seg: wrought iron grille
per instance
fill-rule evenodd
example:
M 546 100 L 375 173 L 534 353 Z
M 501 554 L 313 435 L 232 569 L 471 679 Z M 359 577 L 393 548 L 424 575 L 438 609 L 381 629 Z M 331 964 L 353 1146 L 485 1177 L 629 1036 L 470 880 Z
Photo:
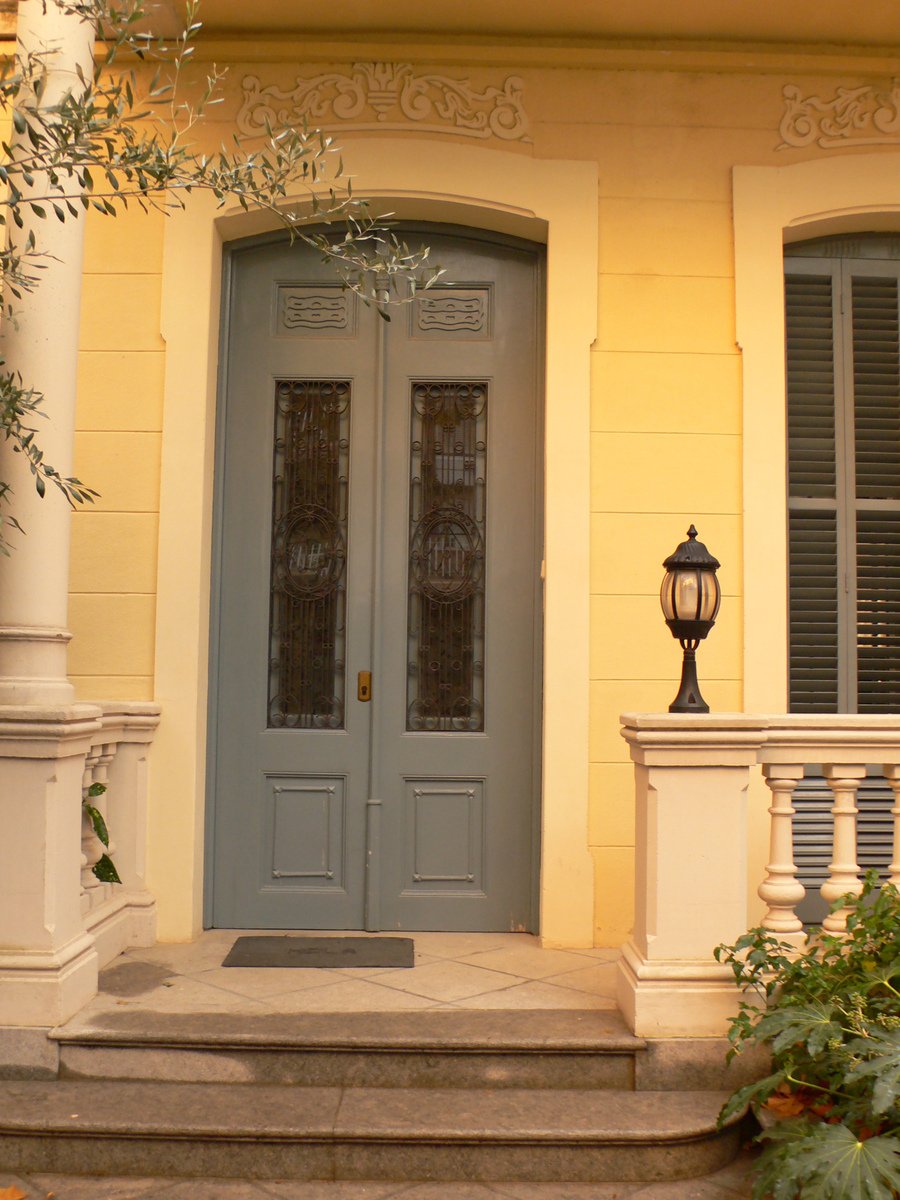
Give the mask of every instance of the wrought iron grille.
M 268 725 L 274 728 L 344 728 L 346 609 L 346 561 L 351 383 L 345 381 L 291 380 L 276 384 L 275 407 Z
M 413 382 L 411 411 L 407 726 L 408 730 L 481 731 L 484 727 L 486 468 L 488 384 L 481 382 L 428 382 Z

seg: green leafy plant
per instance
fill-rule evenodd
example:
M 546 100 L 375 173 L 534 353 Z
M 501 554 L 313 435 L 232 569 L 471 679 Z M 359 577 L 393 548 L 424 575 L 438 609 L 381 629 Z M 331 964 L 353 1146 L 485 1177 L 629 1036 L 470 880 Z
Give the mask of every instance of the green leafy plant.
M 760 927 L 750 931 L 730 946 L 718 946 L 715 958 L 731 966 L 737 983 L 748 996 L 730 1027 L 731 1057 L 749 1045 L 764 1045 L 771 1054 L 771 1073 L 736 1091 L 722 1109 L 720 1123 L 751 1105 L 765 1125 L 758 1139 L 762 1147 L 753 1192 L 754 1200 L 898 1200 L 900 1191 L 900 892 L 869 872 L 860 897 L 846 895 L 832 909 L 849 909 L 846 936 L 817 931 L 801 954 Z
M 307 125 L 275 130 L 267 124 L 260 143 L 249 147 L 237 136 L 213 154 L 203 151 L 199 138 L 205 115 L 222 100 L 222 71 L 197 72 L 191 65 L 200 25 L 196 0 L 187 0 L 183 25 L 173 37 L 159 37 L 148 31 L 148 15 L 141 0 L 42 0 L 43 6 L 88 24 L 102 47 L 92 71 L 77 69 L 63 95 L 52 95 L 56 56 L 53 46 L 22 47 L 0 67 L 0 107 L 12 116 L 12 136 L 0 142 L 0 279 L 3 321 L 15 328 L 17 316 L 53 258 L 42 247 L 41 231 L 49 223 L 76 220 L 88 209 L 111 218 L 130 205 L 165 211 L 184 207 L 191 193 L 210 193 L 218 203 L 265 211 L 294 238 L 312 244 L 334 268 L 338 278 L 386 317 L 386 304 L 410 299 L 417 286 L 429 286 L 439 272 L 424 272 L 425 251 L 409 249 L 353 193 L 334 139 Z M 43 416 L 44 395 L 0 357 L 0 438 L 24 457 L 41 497 L 51 485 L 73 505 L 92 501 L 97 494 L 77 478 L 64 475 L 44 459 L 36 422 Z M 13 499 L 10 481 L 0 479 L 0 553 L 9 553 L 9 531 L 25 532 L 8 507 Z M 334 227 L 324 234 L 307 229 L 311 221 Z
M 90 801 L 104 795 L 107 790 L 106 785 L 96 782 L 89 787 L 87 794 L 83 800 L 83 809 L 86 814 L 95 834 L 105 848 L 104 852 L 92 868 L 93 873 L 102 883 L 123 883 L 114 864 L 107 852 L 109 846 L 109 833 L 103 814 Z

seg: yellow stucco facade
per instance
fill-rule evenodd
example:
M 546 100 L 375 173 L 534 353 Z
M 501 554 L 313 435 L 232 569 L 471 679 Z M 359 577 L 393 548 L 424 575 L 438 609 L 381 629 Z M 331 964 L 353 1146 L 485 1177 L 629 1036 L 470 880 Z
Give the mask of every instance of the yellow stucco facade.
M 358 191 L 399 215 L 503 230 L 548 243 L 543 931 L 549 943 L 618 945 L 630 931 L 635 828 L 633 767 L 618 728 L 620 712 L 664 711 L 676 689 L 681 656 L 658 611 L 661 566 L 692 520 L 721 564 L 722 614 L 698 657 L 704 693 L 714 711 L 783 711 L 786 685 L 784 396 L 780 293 L 782 239 L 900 224 L 896 135 L 828 147 L 784 145 L 785 86 L 828 104 L 841 88 L 884 83 L 888 60 L 755 54 L 711 50 L 673 58 L 664 51 L 542 54 L 533 46 L 441 50 L 410 43 L 402 52 L 417 72 L 434 72 L 485 89 L 519 75 L 529 138 L 473 137 L 449 128 L 423 133 L 412 121 L 383 133 L 332 121 Z M 224 243 L 261 228 L 260 220 L 215 208 L 199 197 L 182 213 L 89 218 L 82 310 L 76 473 L 102 495 L 73 518 L 70 670 L 82 699 L 159 699 L 164 715 L 150 762 L 149 883 L 158 900 L 161 938 L 188 939 L 202 924 L 204 766 L 211 509 L 220 273 Z M 350 70 L 355 57 L 262 42 L 231 61 L 224 99 L 204 137 L 212 148 L 235 128 L 245 76 L 290 89 L 295 77 Z M 397 61 L 398 45 L 371 43 L 366 59 Z M 762 832 L 750 855 L 765 862 Z

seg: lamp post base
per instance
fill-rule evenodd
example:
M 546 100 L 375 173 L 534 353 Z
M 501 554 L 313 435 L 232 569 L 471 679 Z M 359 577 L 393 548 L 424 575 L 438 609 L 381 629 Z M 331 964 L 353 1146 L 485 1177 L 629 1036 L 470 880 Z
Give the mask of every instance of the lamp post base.
M 684 647 L 681 681 L 679 691 L 674 700 L 669 707 L 669 712 L 676 713 L 708 713 L 709 709 L 700 692 L 696 669 L 695 649 Z

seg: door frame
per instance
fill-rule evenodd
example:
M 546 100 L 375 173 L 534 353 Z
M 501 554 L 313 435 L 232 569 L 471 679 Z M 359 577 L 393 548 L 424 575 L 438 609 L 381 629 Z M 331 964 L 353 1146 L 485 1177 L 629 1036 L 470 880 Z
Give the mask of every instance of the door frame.
M 217 652 L 221 634 L 222 552 L 225 534 L 224 510 L 225 504 L 224 472 L 228 405 L 228 377 L 231 305 L 233 296 L 235 254 L 256 248 L 282 243 L 289 254 L 289 243 L 283 229 L 232 239 L 223 246 L 219 328 L 219 359 L 214 450 L 209 617 L 209 691 L 206 738 L 206 785 L 203 905 L 204 928 L 213 927 L 215 834 L 217 810 L 215 801 L 218 766 L 218 732 L 219 660 Z M 533 689 L 532 769 L 533 791 L 529 806 L 531 833 L 530 925 L 537 928 L 540 912 L 541 828 L 541 731 L 543 704 L 543 626 L 539 576 L 534 580 Z M 403 234 L 444 236 L 510 247 L 535 254 L 535 300 L 536 326 L 545 327 L 546 262 L 543 243 L 482 228 L 410 220 L 398 223 Z M 543 450 L 544 446 L 545 405 L 543 387 L 546 346 L 543 342 L 535 348 L 535 480 L 536 510 L 533 516 L 534 542 L 532 558 L 538 566 L 542 562 L 544 502 Z M 369 907 L 368 885 L 364 904 Z M 322 233 L 324 227 L 311 227 Z
M 598 169 L 595 163 L 536 159 L 526 154 L 411 135 L 346 139 L 343 151 L 355 170 L 354 190 L 399 217 L 481 228 L 547 243 L 547 312 L 545 418 L 545 532 L 540 933 L 546 945 L 590 946 L 593 942 L 594 905 L 593 861 L 588 842 L 590 599 L 590 349 L 597 335 L 598 228 Z M 219 209 L 212 197 L 196 195 L 166 223 L 160 328 L 167 343 L 162 454 L 156 636 L 156 694 L 164 713 L 150 763 L 148 884 L 156 894 L 160 936 L 165 940 L 189 940 L 202 930 L 202 914 L 212 534 L 212 495 L 223 251 L 227 243 L 273 227 L 266 215 Z

